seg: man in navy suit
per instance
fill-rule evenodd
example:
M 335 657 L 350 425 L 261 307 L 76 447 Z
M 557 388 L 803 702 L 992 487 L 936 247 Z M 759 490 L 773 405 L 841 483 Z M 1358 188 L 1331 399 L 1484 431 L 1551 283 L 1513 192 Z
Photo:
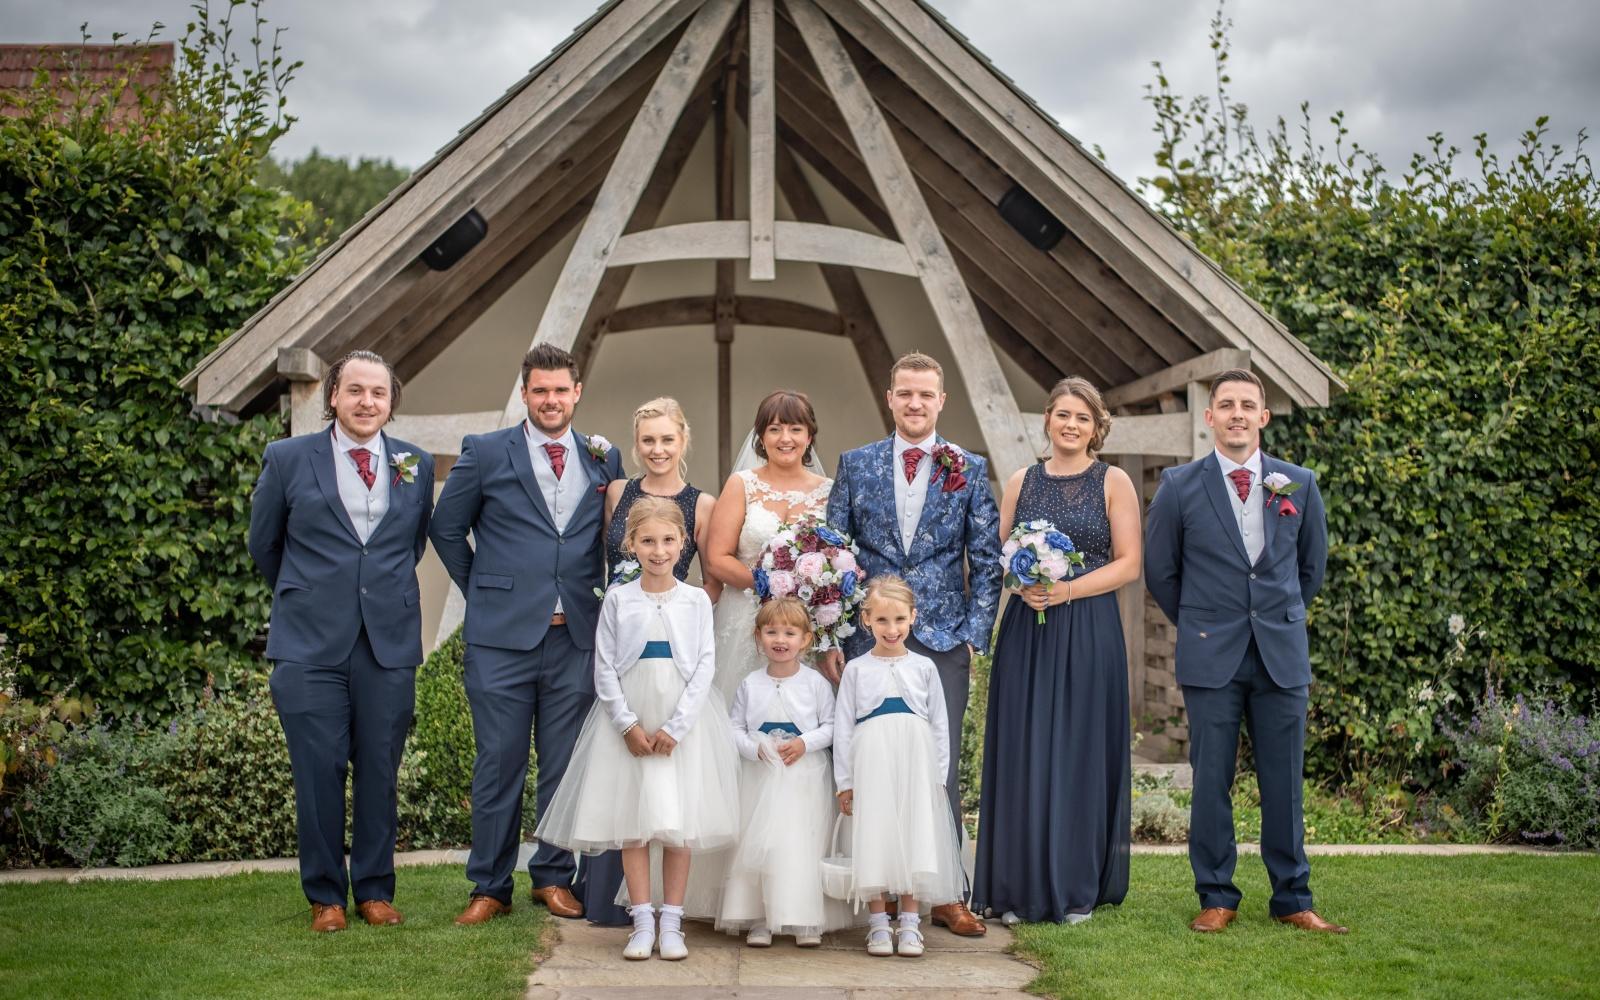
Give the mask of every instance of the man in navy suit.
M 345 906 L 352 884 L 358 910 L 370 925 L 399 924 L 404 918 L 393 908 L 398 769 L 413 711 L 416 667 L 423 661 L 416 563 L 424 552 L 433 500 L 433 460 L 417 447 L 382 433 L 400 399 L 401 384 L 380 356 L 356 350 L 330 368 L 324 384 L 325 417 L 334 422 L 322 430 L 268 445 L 252 503 L 248 548 L 273 592 L 267 656 L 274 664 L 269 686 L 290 751 L 296 803 L 298 849 L 302 886 L 312 909 L 313 931 L 336 931 L 345 928 Z M 353 766 L 353 821 L 348 878 L 345 867 L 344 810 L 346 765 Z
M 917 617 L 909 647 L 934 661 L 940 677 L 951 731 L 957 750 L 968 700 L 972 652 L 989 648 L 1001 587 L 999 519 L 984 460 L 945 441 L 936 434 L 936 421 L 946 400 L 940 364 L 928 355 L 913 353 L 899 358 L 891 370 L 887 398 L 895 426 L 895 435 L 842 454 L 828 506 L 828 520 L 856 540 L 864 578 L 890 572 L 906 579 L 917 599 Z M 960 902 L 933 907 L 931 921 L 961 936 L 983 936 L 987 928 Z M 952 753 L 945 785 L 955 822 L 960 823 L 959 752 Z M 863 627 L 847 640 L 845 653 L 853 658 L 870 650 L 872 638 Z M 825 673 L 837 684 L 844 656 L 834 651 L 823 664 Z
M 528 353 L 522 364 L 522 395 L 528 418 L 507 429 L 466 437 L 437 504 L 430 534 L 442 562 L 465 597 L 465 686 L 473 718 L 476 752 L 472 790 L 472 844 L 466 874 L 474 884 L 471 901 L 456 923 L 480 924 L 511 910 L 513 876 L 522 828 L 522 798 L 529 758 L 530 728 L 538 761 L 537 808 L 542 816 L 563 776 L 593 699 L 592 657 L 599 605 L 594 589 L 604 585 L 604 495 L 607 484 L 622 476 L 620 453 L 602 438 L 577 434 L 570 425 L 583 388 L 570 353 L 543 343 Z M 562 918 L 583 916 L 572 854 L 541 843 L 529 863 L 534 899 Z
M 1235 774 L 1241 720 L 1248 726 L 1260 790 L 1262 815 L 1261 853 L 1272 883 L 1271 914 L 1278 920 L 1306 930 L 1345 933 L 1313 911 L 1309 864 L 1303 848 L 1302 774 L 1310 667 L 1306 621 L 1307 607 L 1323 583 L 1327 552 L 1325 509 L 1312 471 L 1262 454 L 1259 438 L 1270 417 L 1261 380 L 1246 370 L 1230 370 L 1213 380 L 1205 419 L 1215 435 L 1215 452 L 1199 460 L 1166 471 L 1148 513 L 1144 562 L 1147 587 L 1176 629 L 1176 672 L 1188 712 L 1193 783 L 1189 851 L 1202 911 L 1189 926 L 1199 932 L 1221 932 L 1236 916 L 1241 894 L 1232 879 L 1237 857 L 1230 794 Z

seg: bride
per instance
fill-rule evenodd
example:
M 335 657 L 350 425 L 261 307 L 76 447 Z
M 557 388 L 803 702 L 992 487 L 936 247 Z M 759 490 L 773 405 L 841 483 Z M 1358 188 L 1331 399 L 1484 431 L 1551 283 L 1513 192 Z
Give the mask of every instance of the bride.
M 769 394 L 758 407 L 750 439 L 714 507 L 703 556 L 712 575 L 726 585 L 714 609 L 716 652 L 715 687 L 729 705 L 743 677 L 762 664 L 754 636 L 754 618 L 760 600 L 754 595 L 752 569 L 768 540 L 783 526 L 807 516 L 824 517 L 833 480 L 823 476 L 813 448 L 818 428 L 812 404 L 804 393 L 781 390 Z

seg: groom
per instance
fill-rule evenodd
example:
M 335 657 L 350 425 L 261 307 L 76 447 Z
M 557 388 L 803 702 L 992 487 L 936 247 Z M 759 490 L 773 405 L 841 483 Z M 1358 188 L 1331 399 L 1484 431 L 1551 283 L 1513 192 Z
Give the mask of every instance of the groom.
M 1313 911 L 1309 864 L 1303 848 L 1302 773 L 1310 667 L 1305 613 L 1323 581 L 1327 554 L 1325 512 L 1313 472 L 1261 454 L 1260 435 L 1270 418 L 1261 381 L 1246 370 L 1229 370 L 1213 380 L 1205 419 L 1217 443 L 1212 455 L 1166 471 L 1148 513 L 1144 564 L 1147 586 L 1167 617 L 1177 625 L 1176 671 L 1188 711 L 1193 785 L 1189 853 L 1202 911 L 1189 925 L 1194 932 L 1219 932 L 1235 919 L 1242 894 L 1232 881 L 1237 857 L 1230 797 L 1242 720 L 1248 727 L 1260 789 L 1262 817 L 1261 852 L 1273 888 L 1269 911 L 1278 921 L 1309 931 L 1346 933 Z
M 859 563 L 867 577 L 893 572 L 906 579 L 917 599 L 917 618 L 907 646 L 935 662 L 942 684 L 953 746 L 945 785 L 955 822 L 960 826 L 959 747 L 968 698 L 972 652 L 989 648 L 1002 580 L 997 509 L 990 488 L 985 461 L 938 438 L 935 424 L 946 399 L 941 365 L 929 356 L 913 352 L 900 358 L 891 369 L 887 398 L 896 429 L 894 436 L 842 454 L 828 506 L 828 522 L 851 534 L 859 548 Z M 960 901 L 932 908 L 932 922 L 962 936 L 983 936 L 987 927 Z M 869 651 L 873 638 L 861 628 L 847 640 L 845 652 L 852 658 Z M 832 650 L 823 665 L 825 674 L 837 685 L 845 656 Z
M 469 904 L 456 923 L 478 925 L 511 911 L 513 876 L 522 828 L 522 799 L 528 764 L 530 729 L 538 760 L 537 809 L 544 814 L 563 775 L 593 699 L 592 658 L 599 603 L 593 590 L 603 584 L 604 491 L 621 474 L 620 453 L 602 438 L 580 435 L 570 426 L 582 389 L 571 355 L 551 345 L 539 344 L 523 360 L 521 393 L 528 417 L 511 428 L 466 437 L 435 508 L 430 537 L 449 574 L 466 599 L 464 673 L 476 744 L 472 792 L 472 841 L 466 874 L 474 884 Z M 570 853 L 541 843 L 529 863 L 534 898 L 557 916 L 575 918 L 585 912 L 574 895 L 575 861 Z

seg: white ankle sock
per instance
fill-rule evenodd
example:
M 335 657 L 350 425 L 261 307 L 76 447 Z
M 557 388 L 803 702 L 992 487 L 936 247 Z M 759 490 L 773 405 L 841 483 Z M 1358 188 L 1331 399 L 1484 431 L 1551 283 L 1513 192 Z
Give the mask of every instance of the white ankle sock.
M 920 925 L 920 912 L 902 911 L 899 915 L 899 929 L 918 929 Z
M 634 933 L 647 932 L 653 935 L 656 928 L 654 907 L 648 903 L 634 905 L 629 911 L 633 921 Z
M 879 912 L 874 912 L 869 915 L 869 932 L 876 930 L 889 930 L 890 926 L 890 920 L 887 913 Z
M 660 917 L 660 933 L 682 933 L 682 922 L 684 911 L 681 905 L 664 904 L 661 908 Z

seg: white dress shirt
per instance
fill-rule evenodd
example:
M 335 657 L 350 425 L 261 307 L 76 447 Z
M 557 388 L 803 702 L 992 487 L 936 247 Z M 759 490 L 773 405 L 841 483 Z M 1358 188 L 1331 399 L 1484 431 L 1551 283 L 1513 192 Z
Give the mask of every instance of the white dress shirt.
M 730 712 L 736 747 L 745 759 L 756 762 L 761 726 L 770 721 L 781 721 L 777 716 L 779 707 L 798 731 L 808 754 L 832 746 L 835 721 L 835 698 L 832 686 L 816 670 L 802 665 L 795 676 L 775 679 L 764 669 L 754 671 L 746 676 L 737 689 Z
M 563 533 L 588 483 L 580 462 L 587 456 L 578 454 L 575 437 L 569 425 L 560 437 L 551 438 L 525 417 L 524 427 L 531 464 L 537 484 L 553 519 L 558 533 Z M 545 444 L 558 443 L 565 447 L 563 473 L 558 481 Z M 565 613 L 558 590 L 554 614 Z
M 1247 554 L 1252 565 L 1258 560 L 1265 546 L 1264 521 L 1264 507 L 1261 452 L 1257 448 L 1243 464 L 1234 462 L 1218 450 L 1216 454 L 1226 490 Z M 1251 474 L 1250 490 L 1246 501 L 1240 500 L 1229 474 L 1235 470 L 1243 468 Z
M 833 759 L 837 790 L 842 791 L 853 789 L 851 750 L 856 720 L 867 716 L 888 698 L 901 697 L 914 714 L 930 723 L 937 760 L 937 775 L 942 779 L 948 772 L 951 751 L 947 712 L 942 687 L 934 663 L 927 657 L 913 651 L 901 657 L 888 660 L 869 653 L 848 661 L 837 693 L 833 739 Z
M 335 454 L 336 480 L 341 501 L 362 543 L 366 543 L 388 511 L 391 473 L 387 463 L 382 434 L 376 434 L 368 442 L 359 442 L 347 435 L 336 421 L 333 430 Z M 349 452 L 358 447 L 370 450 L 369 466 L 375 477 L 370 489 L 360 477 L 356 461 Z
M 663 626 L 671 644 L 673 662 L 687 685 L 671 717 L 662 727 L 679 742 L 692 726 L 712 685 L 716 667 L 711 604 L 703 589 L 676 582 L 668 598 L 660 600 L 642 590 L 642 577 L 610 589 L 602 604 L 595 639 L 593 675 L 596 696 L 618 732 L 623 732 L 639 719 L 627 704 L 620 679 L 637 663 L 655 623 Z
M 903 548 L 909 554 L 924 505 L 933 464 L 932 453 L 936 443 L 936 435 L 930 433 L 922 442 L 909 442 L 897 432 L 894 437 L 892 477 L 895 491 L 895 505 Z M 920 448 L 924 453 L 919 462 L 913 479 L 908 482 L 904 473 L 904 453 L 912 447 Z

